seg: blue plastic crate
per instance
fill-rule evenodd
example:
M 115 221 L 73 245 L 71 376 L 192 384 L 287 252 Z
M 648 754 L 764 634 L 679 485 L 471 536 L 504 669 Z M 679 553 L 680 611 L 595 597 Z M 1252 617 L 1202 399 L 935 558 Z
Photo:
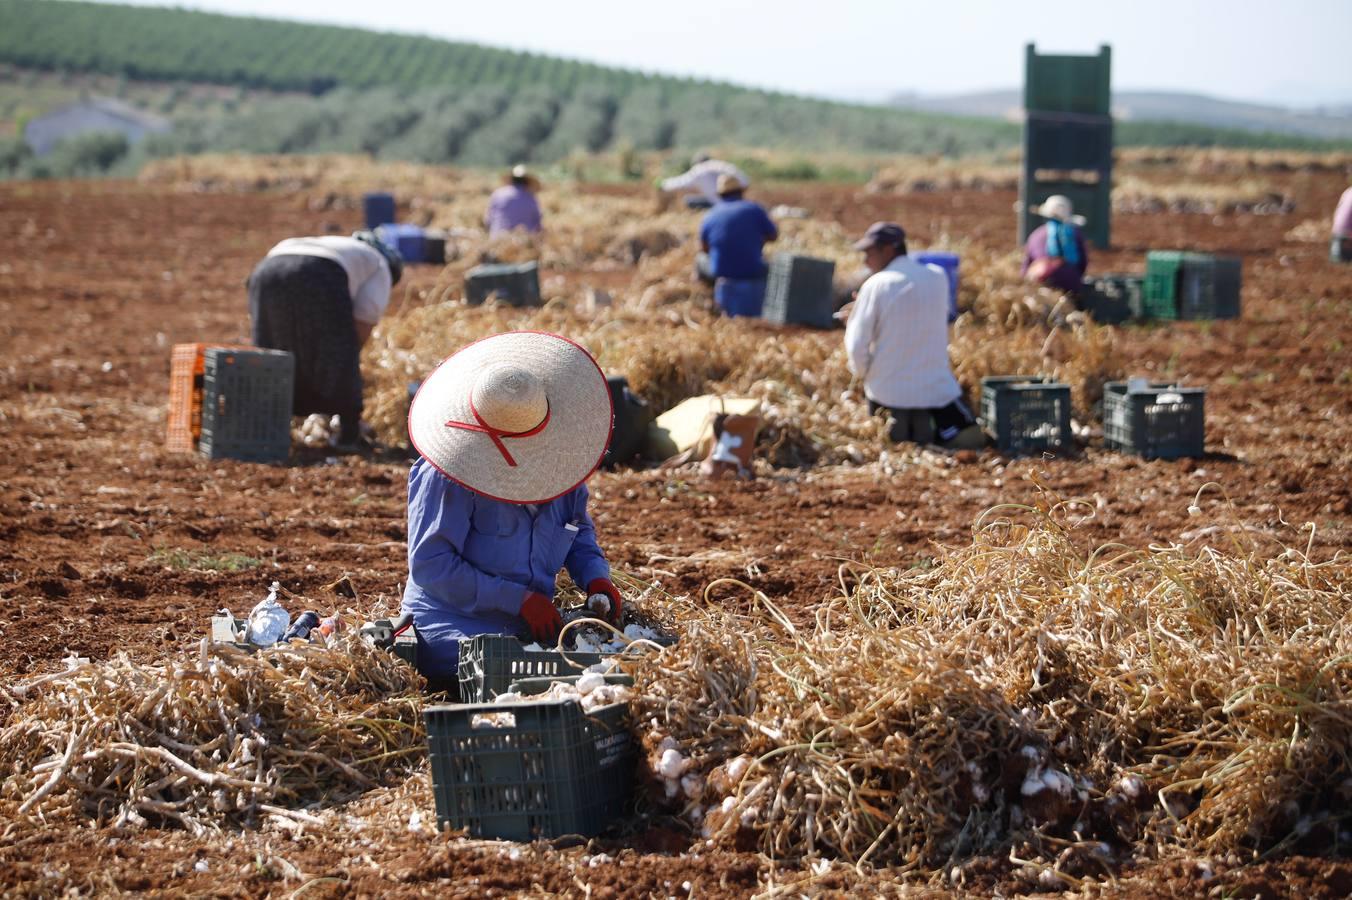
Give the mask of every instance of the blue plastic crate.
M 209 348 L 204 353 L 201 431 L 198 447 L 201 454 L 210 458 L 226 458 L 262 462 L 285 462 L 289 456 L 291 435 L 290 426 L 294 385 L 294 358 L 291 353 L 278 350 Z
M 424 710 L 432 783 L 439 826 L 466 830 L 475 837 L 527 841 L 570 835 L 594 836 L 624 813 L 632 788 L 635 752 L 628 721 L 628 704 L 615 704 L 587 713 L 573 700 L 499 704 L 457 704 L 428 707 Z

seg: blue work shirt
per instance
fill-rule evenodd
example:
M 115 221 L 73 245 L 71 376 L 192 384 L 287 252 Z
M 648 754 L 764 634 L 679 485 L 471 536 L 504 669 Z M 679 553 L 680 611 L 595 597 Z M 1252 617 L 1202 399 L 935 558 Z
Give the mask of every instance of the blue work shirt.
M 777 228 L 764 209 L 757 203 L 745 199 L 720 201 L 705 215 L 700 228 L 700 239 L 708 249 L 712 273 L 717 277 L 736 279 L 753 279 L 765 276 L 767 269 L 762 257 L 763 243 L 778 236 Z
M 410 470 L 408 502 L 408 545 L 409 575 L 401 610 L 413 614 L 419 637 L 418 667 L 427 677 L 450 677 L 457 671 L 459 639 L 481 634 L 518 634 L 528 630 L 518 611 L 531 590 L 553 599 L 557 572 L 566 565 L 574 582 L 585 588 L 593 578 L 609 578 L 610 568 L 598 545 L 587 507 L 589 492 L 584 484 L 545 504 L 523 505 L 492 499 L 473 492 L 443 476 L 425 460 L 419 459 Z

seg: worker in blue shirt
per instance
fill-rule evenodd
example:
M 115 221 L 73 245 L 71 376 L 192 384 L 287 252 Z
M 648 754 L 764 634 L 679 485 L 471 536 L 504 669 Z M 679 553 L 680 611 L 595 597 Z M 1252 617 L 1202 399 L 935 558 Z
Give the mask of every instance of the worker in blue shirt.
M 586 479 L 599 464 L 609 443 L 612 413 L 606 380 L 587 350 L 561 336 L 536 332 L 509 332 L 477 341 L 446 360 L 421 386 L 409 412 L 410 437 L 421 456 L 409 475 L 408 530 L 409 575 L 401 610 L 413 616 L 418 636 L 418 667 L 434 690 L 454 689 L 460 640 L 480 634 L 509 634 L 552 645 L 563 623 L 554 601 L 555 575 L 566 566 L 574 583 L 603 598 L 603 614 L 618 625 L 622 602 L 588 513 Z
M 714 292 L 716 304 L 726 315 L 760 317 L 764 298 L 766 267 L 762 257 L 763 245 L 778 238 L 778 229 L 760 204 L 744 198 L 745 186 L 739 179 L 723 174 L 718 181 L 719 200 L 701 222 L 700 236 L 702 248 L 709 255 L 711 273 L 716 278 Z

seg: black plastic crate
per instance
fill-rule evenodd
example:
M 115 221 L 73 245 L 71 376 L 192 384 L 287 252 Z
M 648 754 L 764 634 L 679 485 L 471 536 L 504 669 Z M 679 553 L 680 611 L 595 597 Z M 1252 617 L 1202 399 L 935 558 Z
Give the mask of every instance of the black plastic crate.
M 1078 297 L 1078 307 L 1097 322 L 1103 324 L 1120 324 L 1142 315 L 1144 277 L 1136 275 L 1110 273 L 1084 278 L 1082 290 Z
M 476 266 L 465 273 L 465 290 L 466 302 L 470 305 L 481 305 L 492 296 L 514 307 L 533 307 L 541 305 L 538 265 L 535 261 L 516 264 L 489 264 Z
M 833 282 L 835 264 L 831 261 L 786 253 L 773 254 L 769 264 L 762 316 L 764 320 L 782 325 L 790 324 L 821 328 L 833 328 L 834 299 Z
M 1070 387 L 1066 384 L 1056 383 L 1043 376 L 989 376 L 982 379 L 981 392 L 981 418 L 985 429 L 994 439 L 998 448 L 1003 452 L 1014 454 L 1066 449 L 1072 446 Z
M 486 634 L 460 641 L 458 672 L 461 699 L 470 702 L 486 702 L 507 691 L 514 681 L 543 677 L 579 675 L 585 669 L 617 654 L 555 651 L 551 650 L 528 650 L 516 637 Z
M 201 427 L 198 451 L 209 458 L 225 458 L 263 462 L 286 462 L 290 450 L 294 376 L 294 358 L 291 353 L 277 350 L 210 348 L 205 351 Z
M 1173 383 L 1159 382 L 1133 382 L 1109 382 L 1104 388 L 1103 413 L 1105 447 L 1150 458 L 1168 459 L 1203 456 L 1205 443 L 1204 388 L 1185 388 Z
M 624 813 L 632 786 L 635 752 L 628 721 L 628 704 L 615 704 L 587 713 L 573 700 L 499 704 L 458 704 L 427 707 L 424 711 L 433 789 L 439 826 L 468 830 L 475 837 L 525 841 L 570 835 L 593 836 Z
M 1113 161 L 1113 123 L 1110 116 L 1028 111 L 1024 123 L 1023 146 L 1026 160 L 1034 169 L 1110 171 Z
M 1230 319 L 1239 317 L 1242 274 L 1241 260 L 1233 257 L 1221 257 L 1202 254 L 1188 254 L 1184 259 L 1180 278 L 1178 300 L 1179 318 L 1191 320 L 1206 319 Z

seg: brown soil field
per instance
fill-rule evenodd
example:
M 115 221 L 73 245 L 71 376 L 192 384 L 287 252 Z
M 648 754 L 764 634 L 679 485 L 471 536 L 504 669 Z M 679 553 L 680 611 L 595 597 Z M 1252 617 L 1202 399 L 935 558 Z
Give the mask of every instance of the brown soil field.
M 404 576 L 406 452 L 391 447 L 343 457 L 297 447 L 286 467 L 208 460 L 163 449 L 170 347 L 189 340 L 242 341 L 249 332 L 243 281 L 257 260 L 281 237 L 359 226 L 359 210 L 315 203 L 305 190 L 194 192 L 163 184 L 96 182 L 0 183 L 0 229 L 9 249 L 0 263 L 0 683 L 56 669 L 69 653 L 99 659 L 120 651 L 148 661 L 196 647 L 214 610 L 252 607 L 274 578 L 295 594 L 324 599 L 345 575 L 363 602 L 396 607 Z M 1255 540 L 1305 548 L 1324 558 L 1352 547 L 1352 268 L 1327 262 L 1327 242 L 1301 237 L 1299 225 L 1327 218 L 1345 184 L 1336 170 L 1268 172 L 1294 206 L 1272 214 L 1138 212 L 1114 217 L 1114 248 L 1092 255 L 1093 271 L 1141 270 L 1149 248 L 1186 248 L 1243 257 L 1244 311 L 1239 320 L 1125 327 L 1120 337 L 1136 375 L 1166 376 L 1206 388 L 1207 456 L 1197 460 L 1147 461 L 1090 447 L 1068 459 L 1007 459 L 995 453 L 940 455 L 889 472 L 878 465 L 773 471 L 751 482 L 701 482 L 690 469 L 601 472 L 591 481 L 598 532 L 615 568 L 695 599 L 718 578 L 739 578 L 801 617 L 834 588 L 842 559 L 904 568 L 924 561 L 938 544 L 966 543 L 979 514 L 998 503 L 1030 503 L 1042 487 L 1096 506 L 1082 540 L 1139 546 L 1206 539 L 1187 509 L 1204 483 L 1220 484 L 1203 505 L 1230 504 L 1233 521 Z M 661 822 L 579 846 L 512 846 L 381 826 L 381 833 L 248 831 L 209 840 L 166 829 L 126 834 L 52 827 L 0 846 L 0 894 L 42 896 L 65 893 L 246 896 L 289 895 L 304 885 L 306 896 L 744 896 L 793 882 L 761 855 L 701 851 L 698 840 Z M 879 218 L 902 221 L 919 247 L 948 233 L 1001 253 L 1013 248 L 1013 190 L 869 193 L 851 185 L 778 186 L 756 193 L 761 202 L 803 207 L 853 233 Z M 1294 857 L 1241 866 L 1237 860 L 1144 865 L 1094 889 L 1109 896 L 1346 896 L 1352 892 L 1352 866 L 1341 860 Z M 991 860 L 960 891 L 1016 893 L 1009 861 Z M 813 881 L 809 893 L 876 891 L 846 866 Z M 570 284 L 616 288 L 614 270 L 563 272 Z M 437 281 L 438 269 L 414 266 L 403 304 Z M 256 562 L 236 571 L 183 563 L 231 554 Z M 389 799 L 386 789 L 352 801 L 353 815 L 367 815 Z M 425 778 L 387 791 L 428 791 Z M 597 196 L 638 191 L 606 185 Z

